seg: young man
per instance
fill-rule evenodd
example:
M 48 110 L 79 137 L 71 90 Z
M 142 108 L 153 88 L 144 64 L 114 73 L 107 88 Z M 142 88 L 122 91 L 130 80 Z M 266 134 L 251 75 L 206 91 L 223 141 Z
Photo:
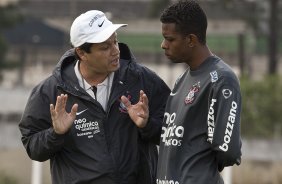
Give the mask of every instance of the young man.
M 35 87 L 32 92 L 19 125 L 22 136 L 22 141 L 30 158 L 39 161 L 50 160 L 52 184 L 117 184 L 156 183 L 157 151 L 156 145 L 159 141 L 165 104 L 170 91 L 166 84 L 152 71 L 136 63 L 135 59 L 127 46 L 117 41 L 116 30 L 126 24 L 114 24 L 108 20 L 102 11 L 92 10 L 78 16 L 74 21 L 70 30 L 71 42 L 74 48 L 66 52 L 60 60 L 52 75 Z M 130 112 L 138 111 L 132 121 L 127 110 L 121 100 L 121 96 L 127 97 L 126 105 L 135 104 L 137 108 L 131 108 Z
M 241 99 L 239 83 L 238 79 L 229 66 L 211 52 L 206 43 L 206 39 L 207 19 L 205 13 L 196 1 L 182 0 L 172 5 L 163 11 L 160 19 L 162 23 L 162 32 L 164 39 L 161 45 L 168 59 L 175 63 L 186 63 L 189 67 L 178 79 L 168 99 L 165 112 L 165 116 L 162 131 L 156 184 L 166 183 L 183 184 L 219 184 L 224 183 L 219 172 L 223 170 L 225 166 L 239 165 L 241 157 L 240 121 L 241 103 Z

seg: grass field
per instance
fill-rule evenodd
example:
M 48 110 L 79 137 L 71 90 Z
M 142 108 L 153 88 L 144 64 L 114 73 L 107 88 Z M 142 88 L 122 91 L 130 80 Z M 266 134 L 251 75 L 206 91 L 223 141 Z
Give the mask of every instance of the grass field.
M 134 52 L 148 52 L 150 53 L 161 52 L 160 45 L 163 39 L 161 34 L 136 34 L 130 33 L 128 34 L 122 33 L 118 35 L 120 43 L 121 42 L 127 43 Z M 215 52 L 225 53 L 230 54 L 238 54 L 238 35 L 207 35 L 207 41 L 209 48 Z M 253 40 L 251 40 L 251 36 L 245 35 L 245 44 L 246 51 L 250 51 L 252 49 L 258 53 L 263 54 L 267 54 L 267 45 L 268 45 L 266 37 L 261 37 L 257 40 L 255 45 Z M 279 50 L 282 51 L 282 42 L 279 42 Z
M 119 41 L 124 43 L 128 44 L 131 49 L 135 52 L 150 52 L 148 53 L 162 52 L 162 50 L 160 47 L 160 45 L 162 40 L 162 36 L 161 35 L 151 34 L 119 34 L 118 37 Z

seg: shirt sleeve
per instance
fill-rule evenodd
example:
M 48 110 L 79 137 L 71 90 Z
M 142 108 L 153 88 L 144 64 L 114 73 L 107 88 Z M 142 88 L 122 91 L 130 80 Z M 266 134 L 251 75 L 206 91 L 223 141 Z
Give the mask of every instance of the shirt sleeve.
M 241 161 L 241 147 L 240 126 L 241 104 L 241 95 L 240 90 L 239 83 L 236 79 L 232 78 L 219 79 L 215 84 L 214 82 L 209 99 L 209 106 L 207 122 L 208 126 L 208 142 L 210 142 L 215 153 L 218 164 L 219 171 L 222 171 L 225 166 L 231 166 L 235 164 L 239 165 Z
M 155 82 L 153 86 L 150 91 L 149 102 L 149 117 L 147 125 L 145 127 L 140 129 L 141 136 L 144 140 L 148 140 L 156 144 L 159 144 L 162 126 L 162 124 L 164 116 L 166 103 L 170 92 L 170 88 L 168 87 L 164 81 L 157 76 L 155 76 Z
M 26 150 L 29 156 L 32 160 L 43 161 L 50 159 L 54 154 L 56 152 L 61 149 L 64 143 L 64 135 L 59 135 L 55 133 L 52 126 L 52 122 L 50 116 L 50 102 L 47 96 L 43 95 L 41 89 L 35 88 L 32 92 L 29 98 L 22 117 L 19 124 L 19 128 L 22 135 L 21 139 Z

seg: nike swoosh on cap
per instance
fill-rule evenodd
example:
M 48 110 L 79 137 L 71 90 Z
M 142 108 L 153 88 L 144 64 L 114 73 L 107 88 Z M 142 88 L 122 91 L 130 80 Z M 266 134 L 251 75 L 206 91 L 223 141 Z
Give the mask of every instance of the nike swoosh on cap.
M 102 27 L 103 23 L 104 24 L 105 18 L 101 24 L 98 24 L 98 27 Z
M 89 109 L 86 109 L 81 111 L 76 113 L 76 115 L 80 115 L 81 114 L 87 110 Z

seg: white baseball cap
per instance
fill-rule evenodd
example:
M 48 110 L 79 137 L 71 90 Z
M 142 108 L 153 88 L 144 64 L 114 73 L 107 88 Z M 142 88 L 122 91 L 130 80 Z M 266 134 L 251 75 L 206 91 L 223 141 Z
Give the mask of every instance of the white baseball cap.
M 107 18 L 103 12 L 96 10 L 91 10 L 82 14 L 76 18 L 72 24 L 70 31 L 70 39 L 71 43 L 74 47 L 78 47 L 87 42 L 88 43 L 100 43 L 106 41 L 118 28 L 128 25 L 126 24 L 114 24 L 110 21 Z

